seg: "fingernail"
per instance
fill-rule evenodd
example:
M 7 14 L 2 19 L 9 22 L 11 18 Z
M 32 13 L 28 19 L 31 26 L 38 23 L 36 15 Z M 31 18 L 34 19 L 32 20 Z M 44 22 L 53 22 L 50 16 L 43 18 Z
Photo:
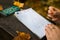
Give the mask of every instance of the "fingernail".
M 58 19 L 52 19 L 52 21 L 56 21 Z
M 51 17 L 51 15 L 48 15 L 48 17 Z
M 52 13 L 50 12 L 52 11 L 48 10 L 48 14 Z
M 50 6 L 49 9 L 52 9 L 52 6 Z

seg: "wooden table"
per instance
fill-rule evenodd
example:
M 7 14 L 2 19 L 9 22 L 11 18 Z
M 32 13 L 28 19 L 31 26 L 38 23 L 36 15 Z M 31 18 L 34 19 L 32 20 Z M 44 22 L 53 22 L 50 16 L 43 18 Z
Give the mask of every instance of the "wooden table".
M 39 38 L 28 29 L 27 29 L 25 25 L 24 26 L 21 22 L 20 23 L 14 15 L 12 15 L 7 17 L 3 16 L 0 15 L 0 40 L 12 40 L 12 38 L 16 36 L 16 32 L 17 30 L 21 32 L 24 32 L 32 34 L 31 35 L 31 40 L 41 40 Z M 3 0 L 5 1 L 1 0 L 0 0 L 0 4 L 2 4 L 4 8 L 7 8 L 9 5 L 9 7 L 12 6 L 13 1 L 11 0 Z M 6 29 L 7 29 L 7 30 L 6 31 Z M 4 30 L 5 30 L 5 31 L 4 32 Z M 44 39 L 43 38 L 43 40 L 44 40 Z
M 32 37 L 31 40 L 41 40 L 34 34 L 30 30 L 26 28 L 27 27 L 17 20 L 17 18 L 14 15 L 8 16 L 8 17 L 3 17 L 3 16 L 0 16 L 0 28 L 1 28 L 7 32 L 5 32 L 4 31 L 2 32 L 2 31 L 0 31 L 1 32 L 1 35 L 0 36 L 2 35 L 4 39 L 4 34 L 6 37 L 5 37 L 7 39 L 7 38 L 10 38 L 7 36 L 8 34 L 5 33 L 8 32 L 10 34 L 10 36 L 15 37 L 16 36 L 16 30 L 20 31 L 20 32 L 26 32 L 26 33 L 30 33 L 31 34 L 31 37 Z M 4 29 L 7 29 L 7 30 Z M 1 29 L 0 29 L 1 30 Z M 12 32 L 12 33 L 11 33 Z M 3 35 L 2 34 L 3 34 Z

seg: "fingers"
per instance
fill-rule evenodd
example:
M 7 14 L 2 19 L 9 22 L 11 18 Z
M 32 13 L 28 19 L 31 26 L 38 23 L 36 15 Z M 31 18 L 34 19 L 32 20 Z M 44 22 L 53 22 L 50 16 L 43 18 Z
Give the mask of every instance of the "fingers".
M 47 38 L 49 35 L 50 37 L 57 33 L 57 31 L 60 29 L 58 27 L 52 24 L 48 24 L 45 29 L 46 34 Z
M 48 14 L 55 15 L 57 13 L 55 12 L 60 12 L 60 10 L 54 7 L 50 6 L 48 12 Z
M 51 40 L 51 38 L 50 38 L 48 30 L 45 31 L 47 39 L 47 40 Z
M 52 24 L 48 24 L 45 29 L 45 33 L 46 33 L 47 40 L 56 40 L 60 39 L 60 32 L 59 34 L 60 30 L 57 26 Z M 59 37 L 59 38 L 58 39 L 58 37 Z
M 48 24 L 45 29 L 45 33 L 46 33 L 47 40 L 51 40 L 52 34 L 51 35 L 52 32 L 50 28 L 49 29 Z
M 57 26 L 53 24 L 49 24 L 50 27 L 53 28 L 58 29 L 58 27 Z
M 48 12 L 48 13 L 50 16 L 54 16 L 56 12 L 54 7 L 50 6 Z
M 53 31 L 53 30 L 57 31 L 59 29 L 58 26 L 52 24 L 48 24 L 46 27 L 46 30 L 50 30 Z
M 52 11 L 50 10 L 48 10 L 48 17 L 53 17 Z
M 50 28 L 49 24 L 48 24 L 45 29 L 45 33 L 46 33 L 47 40 L 51 40 L 53 38 L 51 38 L 53 34 L 52 33 L 51 27 L 50 29 L 49 26 Z
M 50 6 L 49 9 L 53 11 L 53 10 L 56 11 L 60 11 L 60 10 L 52 6 Z
M 51 6 L 50 5 L 49 9 L 52 13 L 53 15 L 55 12 L 55 8 Z
M 59 19 L 57 18 L 52 18 L 52 21 L 57 21 Z
M 58 9 L 51 6 L 50 5 L 48 12 L 48 17 L 47 18 L 52 20 L 53 21 L 57 21 L 59 19 L 54 15 L 58 15 L 55 13 L 59 10 Z M 59 15 L 59 17 L 60 17 L 60 16 Z
M 55 17 L 53 16 L 55 12 L 53 9 L 53 7 L 49 7 L 48 13 L 48 17 L 53 18 Z

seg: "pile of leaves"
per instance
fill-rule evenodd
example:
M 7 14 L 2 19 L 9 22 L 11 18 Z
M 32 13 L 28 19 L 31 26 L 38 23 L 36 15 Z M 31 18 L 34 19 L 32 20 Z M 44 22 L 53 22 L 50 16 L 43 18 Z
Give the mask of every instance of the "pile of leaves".
M 30 40 L 31 37 L 29 33 L 22 32 L 18 32 L 18 35 L 16 37 L 15 36 L 13 40 Z

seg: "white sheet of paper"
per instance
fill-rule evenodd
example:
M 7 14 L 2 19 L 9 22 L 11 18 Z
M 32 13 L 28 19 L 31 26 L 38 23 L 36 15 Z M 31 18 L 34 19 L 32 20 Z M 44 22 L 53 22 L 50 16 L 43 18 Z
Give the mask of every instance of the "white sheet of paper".
M 14 15 L 16 16 L 18 20 L 22 22 L 25 26 L 38 36 L 40 38 L 44 37 L 45 35 L 45 26 L 48 24 L 52 24 L 44 18 L 36 12 L 31 8 L 28 9 L 16 12 L 15 13 Z

